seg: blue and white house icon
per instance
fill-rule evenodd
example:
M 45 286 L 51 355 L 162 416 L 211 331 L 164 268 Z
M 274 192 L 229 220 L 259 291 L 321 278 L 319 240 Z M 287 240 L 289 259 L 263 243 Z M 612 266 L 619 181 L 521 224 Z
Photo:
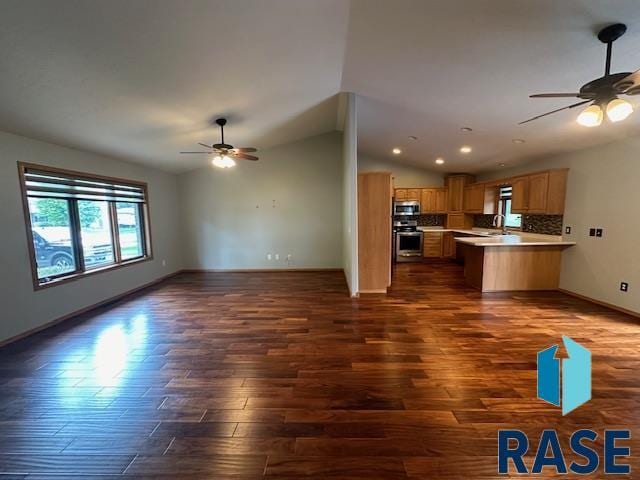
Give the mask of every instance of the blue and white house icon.
M 591 399 L 591 352 L 587 349 L 567 336 L 562 336 L 563 342 L 569 358 L 555 358 L 558 348 L 557 344 L 537 353 L 537 394 L 538 398 L 554 405 L 562 407 L 562 415 L 565 415 Z

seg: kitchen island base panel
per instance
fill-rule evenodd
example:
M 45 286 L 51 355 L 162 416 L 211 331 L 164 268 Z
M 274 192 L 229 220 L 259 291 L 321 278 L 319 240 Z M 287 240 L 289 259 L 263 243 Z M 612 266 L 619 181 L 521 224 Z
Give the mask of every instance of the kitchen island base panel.
M 476 247 L 464 245 L 465 279 L 468 284 L 484 292 L 518 291 L 535 290 L 557 290 L 559 286 L 560 271 L 563 246 L 499 247 Z

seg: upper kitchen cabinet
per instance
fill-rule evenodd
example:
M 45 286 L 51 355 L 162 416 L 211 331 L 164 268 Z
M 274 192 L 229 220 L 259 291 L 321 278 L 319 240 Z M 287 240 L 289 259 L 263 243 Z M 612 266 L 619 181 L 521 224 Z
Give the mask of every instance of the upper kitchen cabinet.
M 447 212 L 447 188 L 426 188 L 421 190 L 421 213 L 426 214 L 442 214 Z
M 466 174 L 460 174 L 456 175 L 450 175 L 445 179 L 448 190 L 447 210 L 451 213 L 462 213 L 464 210 L 464 189 L 466 185 L 471 183 L 474 181 L 474 177 Z
M 514 179 L 510 182 L 512 187 L 512 194 L 511 213 L 526 213 L 528 209 L 528 177 L 520 177 Z
M 511 209 L 513 213 L 560 215 L 564 214 L 566 187 L 568 169 L 556 169 L 532 174 L 516 178 L 511 181 L 512 189 L 512 205 Z
M 396 188 L 394 192 L 395 201 L 421 201 L 421 189 L 411 188 L 410 189 L 406 188 Z
M 497 187 L 490 186 L 482 183 L 465 186 L 463 197 L 463 207 L 465 213 L 482 214 L 495 214 L 497 210 Z
M 421 199 L 421 189 L 418 188 L 414 189 L 409 188 L 411 189 L 407 189 L 407 200 L 410 201 L 420 201 Z

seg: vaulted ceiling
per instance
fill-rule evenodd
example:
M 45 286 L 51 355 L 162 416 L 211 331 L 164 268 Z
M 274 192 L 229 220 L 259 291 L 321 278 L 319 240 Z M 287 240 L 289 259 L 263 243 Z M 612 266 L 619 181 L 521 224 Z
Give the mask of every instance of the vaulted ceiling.
M 530 92 L 571 91 L 603 73 L 605 48 L 593 35 L 600 26 L 621 20 L 629 25 L 629 32 L 614 45 L 613 71 L 633 71 L 640 67 L 640 11 L 635 0 L 351 0 L 58 0 L 4 0 L 0 5 L 0 129 L 180 172 L 206 163 L 206 157 L 178 155 L 177 151 L 194 149 L 198 141 L 215 142 L 218 133 L 210 122 L 219 115 L 229 116 L 227 139 L 237 145 L 264 148 L 336 129 L 337 92 L 354 90 L 359 96 L 359 149 L 377 157 L 390 157 L 393 146 L 404 150 L 396 160 L 445 171 L 482 171 L 613 140 L 640 132 L 640 112 L 624 123 L 588 129 L 575 124 L 575 109 L 519 127 L 516 122 L 572 102 L 528 99 Z M 462 144 L 471 144 L 474 152 L 465 156 L 457 151 Z M 441 168 L 432 163 L 438 155 L 447 161 Z M 473 132 L 461 132 L 463 125 L 473 128 Z M 526 140 L 524 144 L 513 144 L 515 138 Z

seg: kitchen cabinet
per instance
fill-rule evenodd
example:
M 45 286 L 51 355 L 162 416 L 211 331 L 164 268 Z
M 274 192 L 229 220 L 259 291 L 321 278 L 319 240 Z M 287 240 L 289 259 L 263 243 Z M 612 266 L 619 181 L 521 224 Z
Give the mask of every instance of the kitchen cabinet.
M 407 189 L 401 188 L 396 188 L 394 192 L 394 197 L 395 201 L 406 201 L 407 199 L 407 193 L 408 195 Z
M 473 225 L 472 218 L 470 215 L 466 215 L 462 213 L 458 213 L 454 214 L 450 212 L 447 216 L 447 223 L 446 227 L 453 229 L 462 229 L 471 228 Z
M 512 180 L 511 183 L 512 188 L 512 192 L 511 213 L 526 213 L 528 209 L 528 181 L 527 177 L 520 177 Z
M 476 214 L 495 214 L 497 211 L 497 203 L 498 191 L 496 187 L 488 186 L 484 184 L 473 184 L 465 186 L 464 191 L 463 204 L 465 213 Z
M 484 205 L 484 184 L 474 184 L 472 185 L 465 186 L 463 194 L 463 208 L 465 213 L 483 213 Z
M 395 201 L 421 201 L 421 189 L 411 188 L 412 189 L 406 188 L 395 188 L 394 195 Z
M 417 189 L 407 189 L 407 200 L 410 201 L 420 201 L 421 199 L 421 189 L 415 188 Z
M 429 232 L 425 231 L 423 235 L 423 256 L 426 258 L 438 258 L 442 257 L 443 245 L 443 232 Z
M 446 213 L 447 205 L 447 188 L 426 188 L 421 190 L 421 213 L 426 214 L 441 214 Z
M 448 190 L 447 188 L 440 188 L 436 190 L 435 201 L 435 213 L 443 214 L 442 213 L 447 213 Z
M 446 258 L 451 258 L 455 257 L 455 248 L 456 248 L 454 235 L 452 231 L 443 233 L 442 248 L 442 256 Z
M 387 287 L 391 284 L 392 212 L 391 189 L 391 174 L 387 172 L 358 173 L 357 209 L 358 213 L 358 257 L 359 291 L 363 293 L 386 293 Z
M 547 196 L 548 192 L 549 172 L 537 174 L 528 176 L 528 198 L 527 213 L 531 214 L 535 213 L 544 214 L 547 210 Z
M 525 176 L 515 178 L 510 181 L 512 188 L 512 202 L 511 211 L 515 213 L 561 215 L 564 213 L 566 190 L 566 185 L 568 173 L 568 169 L 559 169 L 536 173 Z
M 474 182 L 474 177 L 469 175 L 452 175 L 447 177 L 445 181 L 448 188 L 448 192 L 447 209 L 449 213 L 462 213 L 464 209 L 463 199 L 464 201 L 464 187 L 468 184 Z
M 429 188 L 427 189 L 421 189 L 421 213 L 426 214 L 431 213 L 435 207 L 435 193 L 434 189 Z

